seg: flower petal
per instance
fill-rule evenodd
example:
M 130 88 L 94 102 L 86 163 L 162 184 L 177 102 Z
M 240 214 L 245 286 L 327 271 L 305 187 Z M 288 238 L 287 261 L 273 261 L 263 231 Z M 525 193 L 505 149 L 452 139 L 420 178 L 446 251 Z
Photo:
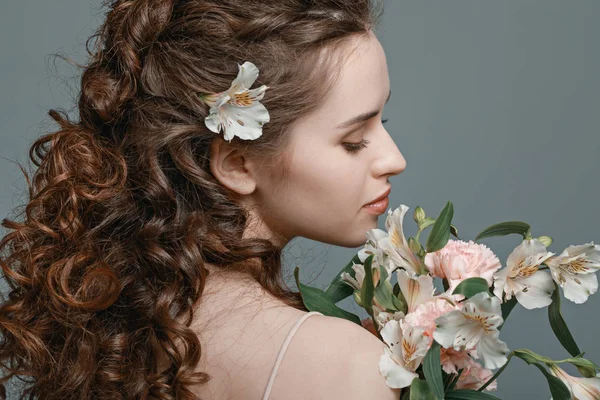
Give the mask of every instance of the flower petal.
M 434 290 L 433 283 L 433 278 L 429 275 L 422 275 L 412 278 L 406 270 L 397 270 L 396 273 L 399 286 L 402 293 L 407 303 L 409 313 L 413 311 L 418 306 L 432 299 Z
M 410 248 L 403 232 L 403 220 L 406 213 L 410 208 L 403 204 L 394 210 L 389 209 L 385 224 L 389 237 L 389 245 L 387 242 L 385 246 L 392 249 L 396 252 L 400 259 L 397 263 L 398 266 L 402 266 L 410 272 L 417 274 L 419 274 L 421 267 L 420 262 L 419 262 Z M 395 257 L 391 253 L 390 256 Z
M 231 140 L 233 136 L 237 136 L 244 140 L 254 140 L 262 135 L 262 125 L 270 120 L 268 112 L 264 105 L 258 102 L 254 102 L 251 106 L 245 107 L 239 107 L 228 104 L 226 104 L 219 108 L 220 119 L 225 122 L 225 140 Z
M 237 77 L 234 80 L 228 92 L 237 92 L 244 89 L 249 89 L 254 83 L 259 75 L 259 71 L 257 67 L 251 62 L 247 61 L 240 65 L 238 63 L 238 68 L 239 68 Z
M 588 297 L 596 292 L 598 288 L 598 282 L 595 274 L 572 274 L 560 269 L 550 267 L 554 280 L 562 287 L 565 297 L 576 304 L 580 304 L 587 301 Z
M 379 368 L 380 374 L 386 378 L 386 384 L 392 388 L 404 388 L 410 386 L 413 380 L 418 377 L 417 373 L 412 372 L 397 364 L 393 359 L 389 348 L 384 348 L 384 354 L 380 357 Z
M 457 333 L 461 326 L 465 321 L 465 317 L 459 310 L 455 310 L 448 313 L 435 319 L 436 327 L 435 331 L 433 333 L 433 337 L 442 347 L 446 348 L 453 347 Z
M 499 331 L 496 331 L 483 337 L 476 346 L 477 353 L 483 360 L 485 368 L 492 369 L 499 368 L 507 362 L 507 357 L 509 350 L 505 342 L 501 341 L 499 338 Z
M 521 287 L 521 289 L 515 293 L 515 295 L 519 303 L 524 307 L 528 309 L 533 309 L 547 306 L 552 302 L 551 297 L 554 287 L 554 283 L 548 270 L 536 271 L 533 275 L 526 278 L 523 278 L 517 282 Z
M 342 282 L 346 283 L 354 289 L 356 290 L 360 290 L 361 286 L 357 280 L 350 275 L 350 274 L 346 272 L 342 272 L 340 275 Z
M 382 338 L 387 345 L 391 350 L 395 357 L 399 360 L 403 359 L 401 342 L 403 338 L 401 326 L 399 321 L 392 319 L 386 323 L 380 332 Z
M 216 133 L 220 133 L 222 126 L 222 122 L 218 113 L 212 113 L 205 117 L 205 124 L 209 129 L 210 130 Z
M 573 399 L 582 400 L 596 400 L 600 399 L 600 378 L 598 377 L 587 378 L 579 377 L 575 377 L 568 374 L 562 369 L 555 364 L 550 366 L 550 373 L 560 379 L 568 388 Z

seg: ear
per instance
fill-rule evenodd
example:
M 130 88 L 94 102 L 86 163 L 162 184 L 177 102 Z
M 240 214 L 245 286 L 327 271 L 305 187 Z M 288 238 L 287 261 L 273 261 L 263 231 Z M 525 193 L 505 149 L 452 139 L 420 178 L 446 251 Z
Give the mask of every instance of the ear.
M 210 168 L 212 173 L 222 185 L 239 194 L 244 195 L 248 195 L 254 192 L 257 186 L 254 164 L 249 158 L 244 156 L 239 149 L 231 145 L 218 135 L 211 143 L 210 160 Z

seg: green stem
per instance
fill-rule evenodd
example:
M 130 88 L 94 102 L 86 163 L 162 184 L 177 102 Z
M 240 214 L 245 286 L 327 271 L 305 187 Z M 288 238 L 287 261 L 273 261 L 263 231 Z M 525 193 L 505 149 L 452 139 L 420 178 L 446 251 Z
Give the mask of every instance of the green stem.
M 458 382 L 458 381 L 464 370 L 465 369 L 460 369 L 452 381 L 447 389 L 450 390 L 454 389 L 454 388 Z
M 374 314 L 371 307 L 371 311 L 370 312 L 367 310 L 374 324 L 375 329 L 377 336 L 379 339 L 381 341 L 385 343 L 380 333 L 379 325 L 378 322 L 374 316 Z
M 422 231 L 423 230 L 419 229 L 415 237 L 415 240 L 420 243 L 419 240 L 420 235 Z
M 506 363 L 483 385 L 478 389 L 476 390 L 480 392 L 482 391 L 488 386 L 501 374 L 508 364 L 514 353 L 511 351 L 508 356 L 507 359 Z

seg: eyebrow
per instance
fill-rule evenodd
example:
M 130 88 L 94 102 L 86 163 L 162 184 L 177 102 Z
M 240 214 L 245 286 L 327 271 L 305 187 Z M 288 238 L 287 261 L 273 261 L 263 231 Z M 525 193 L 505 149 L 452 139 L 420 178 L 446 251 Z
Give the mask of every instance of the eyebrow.
M 378 114 L 380 110 L 376 110 L 370 112 L 364 113 L 338 125 L 337 128 L 346 128 L 354 125 L 358 123 L 363 122 L 372 118 Z M 385 103 L 386 104 L 388 103 L 391 96 L 391 88 Z

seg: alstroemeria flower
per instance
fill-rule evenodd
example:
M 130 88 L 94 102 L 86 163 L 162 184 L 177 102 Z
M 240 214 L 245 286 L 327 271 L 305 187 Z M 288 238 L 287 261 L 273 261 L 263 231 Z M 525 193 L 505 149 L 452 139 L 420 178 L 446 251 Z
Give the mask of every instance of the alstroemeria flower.
M 360 290 L 362 287 L 366 273 L 363 264 L 358 264 L 353 262 L 352 268 L 356 274 L 354 279 L 350 274 L 346 272 L 342 272 L 340 275 L 342 281 L 346 283 L 352 287 L 356 290 Z M 375 265 L 372 265 L 373 284 L 375 288 L 379 281 L 381 273 L 379 267 Z
M 373 307 L 374 313 L 376 316 L 377 321 L 379 330 L 381 330 L 389 321 L 393 320 L 400 321 L 404 319 L 405 315 L 402 311 L 398 311 L 391 313 L 386 311 L 381 307 L 377 307 L 374 305 Z
M 369 230 L 366 234 L 367 240 L 364 246 L 358 251 L 357 256 L 363 264 L 370 255 L 374 255 L 372 263 L 372 266 L 379 266 L 385 268 L 387 273 L 387 281 L 390 281 L 392 272 L 397 268 L 390 257 L 379 245 L 380 241 L 388 236 L 387 232 L 377 228 Z
M 356 290 L 360 290 L 362 286 L 364 279 L 365 275 L 364 264 L 357 264 L 353 262 L 352 268 L 355 273 L 355 278 L 348 273 L 347 272 L 343 272 L 340 274 L 341 280 Z
M 547 251 L 543 243 L 536 239 L 525 240 L 518 246 L 514 250 L 508 257 L 507 262 L 507 266 L 494 274 L 494 294 L 501 300 L 503 291 L 505 294 L 505 300 L 510 300 L 512 296 L 516 296 L 518 302 L 526 308 L 531 309 L 543 307 L 548 305 L 552 302 L 551 297 L 554 286 L 549 270 L 539 270 L 539 266 L 555 253 L 553 253 Z
M 396 270 L 397 280 L 401 291 L 406 301 L 408 308 L 408 313 L 412 312 L 420 305 L 433 299 L 433 295 L 435 290 L 433 286 L 433 278 L 429 275 L 423 275 L 411 277 L 407 271 L 403 270 Z
M 409 247 L 408 242 L 405 237 L 403 230 L 403 220 L 406 213 L 410 208 L 405 205 L 402 205 L 394 210 L 389 209 L 385 222 L 385 226 L 388 232 L 388 236 L 381 239 L 378 243 L 385 253 L 390 256 L 395 265 L 404 269 L 412 275 L 420 274 L 422 268 L 422 264 Z
M 579 400 L 596 400 L 600 399 L 600 376 L 588 378 L 582 377 L 575 377 L 568 374 L 555 364 L 550 366 L 550 373 L 558 378 L 566 385 L 570 392 L 571 398 Z
M 209 114 L 205 119 L 205 124 L 212 132 L 219 133 L 224 129 L 224 140 L 231 141 L 235 135 L 245 140 L 252 140 L 262 136 L 262 125 L 270 121 L 270 116 L 265 106 L 259 102 L 263 97 L 268 86 L 263 85 L 255 89 L 248 89 L 253 85 L 259 74 L 258 68 L 252 63 L 247 61 L 242 65 L 238 65 L 239 71 L 230 88 L 223 92 L 212 94 L 201 94 L 200 98 L 210 106 Z
M 566 248 L 560 255 L 548 258 L 545 263 L 550 269 L 553 279 L 562 287 L 565 297 L 575 303 L 580 304 L 586 301 L 590 295 L 595 293 L 598 288 L 598 282 L 595 273 L 600 267 L 600 245 L 596 245 L 593 242 L 576 246 L 572 245 Z
M 485 293 L 481 292 L 465 301 L 461 309 L 450 312 L 436 319 L 436 329 L 433 333 L 433 338 L 445 348 L 452 347 L 456 350 L 464 350 L 475 349 L 478 356 L 482 358 L 486 369 L 496 369 L 507 362 L 508 346 L 499 339 L 499 332 L 497 328 L 502 324 L 503 320 L 501 316 L 500 300 Z
M 386 378 L 386 383 L 389 387 L 396 388 L 402 388 L 410 386 L 413 379 L 418 377 L 418 374 L 414 372 L 421 363 L 430 346 L 431 342 L 430 338 L 423 334 L 423 328 L 409 327 L 403 331 L 402 322 L 395 320 L 390 320 L 380 331 L 382 338 L 387 345 L 380 359 L 379 366 L 380 373 Z

